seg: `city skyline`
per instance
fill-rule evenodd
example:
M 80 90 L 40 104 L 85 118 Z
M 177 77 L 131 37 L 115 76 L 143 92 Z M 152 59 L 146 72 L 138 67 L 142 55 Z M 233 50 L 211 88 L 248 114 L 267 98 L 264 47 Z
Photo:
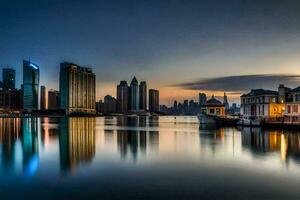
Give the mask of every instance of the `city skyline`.
M 160 97 L 162 104 L 171 105 L 174 100 L 197 99 L 199 90 L 210 95 L 222 96 L 223 91 L 227 92 L 230 102 L 239 102 L 239 96 L 250 88 L 242 84 L 239 90 L 231 87 L 223 88 L 214 84 L 225 79 L 235 86 L 238 81 L 233 77 L 242 78 L 247 76 L 250 83 L 256 83 L 257 76 L 264 76 L 264 81 L 259 82 L 255 88 L 267 88 L 271 85 L 275 86 L 281 83 L 293 86 L 299 85 L 299 77 L 300 27 L 298 23 L 300 16 L 299 12 L 300 2 L 291 0 L 287 1 L 228 1 L 224 2 L 214 1 L 153 1 L 149 2 L 141 1 L 89 1 L 83 7 L 81 3 L 65 0 L 57 4 L 46 1 L 42 2 L 33 0 L 24 2 L 17 0 L 15 4 L 3 0 L 0 5 L 1 17 L 0 23 L 3 31 L 0 37 L 1 48 L 0 63 L 0 68 L 13 67 L 16 71 L 16 85 L 20 86 L 22 79 L 22 59 L 30 59 L 40 66 L 40 84 L 58 90 L 59 63 L 69 61 L 93 68 L 97 77 L 97 94 L 96 99 L 102 99 L 107 93 L 116 96 L 115 85 L 121 80 L 137 76 L 147 81 L 160 91 Z M 196 88 L 186 84 L 190 83 L 199 83 Z M 79 14 L 75 16 L 64 10 L 70 10 Z M 174 94 L 173 90 L 180 91 Z

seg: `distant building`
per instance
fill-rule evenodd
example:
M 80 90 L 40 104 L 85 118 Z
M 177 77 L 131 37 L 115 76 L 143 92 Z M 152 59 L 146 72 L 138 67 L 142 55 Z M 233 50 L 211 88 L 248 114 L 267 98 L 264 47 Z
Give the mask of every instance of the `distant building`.
M 195 115 L 199 113 L 200 111 L 199 104 L 193 100 L 190 100 L 189 103 L 189 110 L 187 114 L 191 115 Z
M 23 104 L 24 110 L 30 111 L 39 109 L 38 108 L 38 104 L 39 88 L 39 75 L 40 77 L 39 70 L 39 66 L 29 61 L 24 60 L 23 63 L 23 83 L 22 87 L 23 93 Z
M 150 89 L 149 92 L 149 111 L 152 112 L 158 112 L 159 110 L 159 91 L 154 89 Z
M 48 109 L 51 110 L 55 110 L 60 108 L 59 101 L 60 103 L 60 96 L 58 91 L 54 90 L 49 90 L 48 93 Z
M 106 95 L 104 98 L 104 114 L 109 114 L 116 113 L 117 109 L 117 100 L 113 97 L 109 95 Z
M 117 112 L 120 113 L 126 114 L 128 111 L 128 106 L 129 90 L 128 85 L 126 81 L 121 81 L 119 85 L 117 85 Z
M 98 114 L 102 113 L 103 115 L 104 111 L 104 102 L 102 100 L 98 100 L 100 101 L 96 102 L 96 111 Z
M 201 107 L 201 112 L 206 114 L 211 115 L 224 116 L 225 114 L 225 105 L 220 101 L 215 98 L 213 94 L 211 98 L 212 99 L 207 100 L 205 104 Z
M 141 81 L 139 87 L 139 97 L 140 95 L 139 100 L 140 105 L 139 109 L 142 110 L 147 110 L 147 86 L 146 81 Z
M 21 110 L 23 107 L 23 95 L 22 90 L 19 90 L 15 89 L 13 90 L 0 90 L 0 113 L 2 109 L 2 111 L 6 111 Z
M 224 107 L 225 105 L 225 110 L 228 110 L 229 109 L 229 105 L 226 93 L 224 91 L 223 101 Z
M 41 86 L 40 93 L 40 108 L 41 110 L 45 110 L 48 109 L 48 94 L 45 86 Z
M 65 109 L 67 114 L 80 113 L 91 114 L 95 113 L 95 105 L 96 83 L 96 77 L 91 68 L 81 67 L 75 64 L 65 62 L 60 64 L 60 85 L 59 83 L 60 91 L 60 105 L 62 109 Z
M 207 100 L 206 94 L 204 93 L 199 93 L 199 106 L 201 106 L 205 104 Z
M 188 114 L 189 110 L 189 101 L 188 100 L 184 100 L 183 103 L 183 114 Z
M 3 80 L 2 78 L 4 87 L 6 89 L 12 90 L 15 89 L 15 70 L 10 68 L 3 68 L 2 72 Z
M 138 82 L 136 78 L 137 77 L 134 77 L 131 82 L 130 87 L 130 97 L 129 99 L 130 111 L 138 111 L 140 106 L 139 101 L 140 98 L 139 93 L 139 87 Z

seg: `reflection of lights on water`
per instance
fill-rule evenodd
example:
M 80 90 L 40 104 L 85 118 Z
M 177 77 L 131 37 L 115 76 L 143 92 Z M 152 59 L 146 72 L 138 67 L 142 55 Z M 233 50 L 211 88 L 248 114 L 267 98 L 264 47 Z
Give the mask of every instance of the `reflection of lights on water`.
M 281 134 L 281 160 L 286 160 L 286 156 L 287 152 L 286 153 L 287 148 L 286 141 L 284 135 L 285 134 Z
M 29 177 L 33 176 L 36 172 L 38 168 L 39 162 L 39 158 L 37 154 L 35 154 L 29 161 L 27 165 L 26 165 L 24 170 L 24 174 Z

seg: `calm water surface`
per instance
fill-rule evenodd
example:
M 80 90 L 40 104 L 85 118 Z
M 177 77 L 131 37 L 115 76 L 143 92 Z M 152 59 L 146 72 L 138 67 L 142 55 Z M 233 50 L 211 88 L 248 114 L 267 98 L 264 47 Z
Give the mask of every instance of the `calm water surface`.
M 50 118 L 0 119 L 0 199 L 144 199 L 278 199 L 300 199 L 300 132 L 262 130 L 258 128 L 249 129 L 199 127 L 196 117 L 128 117 L 101 117 L 97 118 Z

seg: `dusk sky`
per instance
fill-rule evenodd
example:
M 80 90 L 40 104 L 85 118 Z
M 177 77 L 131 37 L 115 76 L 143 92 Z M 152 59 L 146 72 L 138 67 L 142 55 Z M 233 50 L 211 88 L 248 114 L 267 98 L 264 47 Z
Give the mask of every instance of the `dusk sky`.
M 97 1 L 87 0 L 83 1 L 69 0 L 0 0 L 0 68 L 9 66 L 17 69 L 17 84 L 19 88 L 22 81 L 22 60 L 29 58 L 40 66 L 41 74 L 40 84 L 49 88 L 58 89 L 59 63 L 64 61 L 73 62 L 79 65 L 92 67 L 97 77 L 97 99 L 101 99 L 106 94 L 116 95 L 116 85 L 121 80 L 126 80 L 130 82 L 134 74 L 139 80 L 146 80 L 149 88 L 156 88 L 160 90 L 161 103 L 170 104 L 175 99 L 197 99 L 198 91 L 204 91 L 210 94 L 222 95 L 223 91 L 228 92 L 231 101 L 238 102 L 240 94 L 254 88 L 265 88 L 276 89 L 281 82 L 291 87 L 300 85 L 300 41 L 300 1 L 278 0 L 235 0 L 181 1 L 175 0 L 145 1 L 141 0 Z

